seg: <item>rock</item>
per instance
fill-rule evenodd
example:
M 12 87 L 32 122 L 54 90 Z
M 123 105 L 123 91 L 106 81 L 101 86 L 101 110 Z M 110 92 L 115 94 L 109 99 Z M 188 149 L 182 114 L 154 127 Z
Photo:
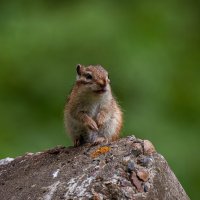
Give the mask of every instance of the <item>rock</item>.
M 135 165 L 134 161 L 130 161 L 128 164 L 127 169 L 128 172 L 131 172 L 135 170 Z
M 147 155 L 151 155 L 156 152 L 155 148 L 151 142 L 147 140 L 144 140 L 144 154 Z
M 156 153 L 152 144 L 148 140 L 143 141 L 132 136 L 132 137 L 123 138 L 119 140 L 106 145 L 105 144 L 94 146 L 67 147 L 58 147 L 43 152 L 30 154 L 18 157 L 12 160 L 0 160 L 0 175 L 0 200 L 6 200 L 10 199 L 17 200 L 28 199 L 55 200 L 62 199 L 66 200 L 71 199 L 78 200 L 93 199 L 97 200 L 110 199 L 133 199 L 137 200 L 156 199 L 165 199 L 172 200 L 174 199 L 189 200 L 189 198 L 168 165 L 165 159 L 160 154 Z M 133 154 L 132 150 L 140 152 L 138 155 Z M 144 144 L 144 151 L 140 149 L 142 144 Z
M 137 176 L 140 177 L 138 178 L 145 182 L 148 180 L 149 176 L 149 174 L 147 170 L 141 169 L 143 170 L 138 170 L 137 172 Z
M 143 151 L 141 143 L 133 143 L 133 149 L 131 151 L 132 154 L 137 157 L 138 156 L 141 154 L 142 154 Z
M 139 177 L 137 177 L 135 172 L 132 172 L 130 178 L 130 179 L 132 183 L 136 188 L 138 192 L 143 192 L 142 183 L 138 178 Z
M 152 161 L 152 159 L 150 157 L 146 156 L 145 157 L 139 158 L 138 161 L 139 164 L 145 167 L 148 167 L 149 165 Z
M 144 186 L 144 192 L 148 192 L 148 187 L 145 183 Z
M 13 158 L 8 158 L 10 157 L 0 160 L 0 165 L 6 165 L 14 160 Z

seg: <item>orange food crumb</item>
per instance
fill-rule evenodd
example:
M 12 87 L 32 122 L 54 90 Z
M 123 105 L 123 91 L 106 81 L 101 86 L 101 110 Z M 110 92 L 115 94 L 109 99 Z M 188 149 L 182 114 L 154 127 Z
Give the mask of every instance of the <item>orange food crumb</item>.
M 110 147 L 106 146 L 102 146 L 104 147 L 101 147 L 92 153 L 91 156 L 93 158 L 95 158 L 101 155 L 102 154 L 104 154 L 108 152 L 109 150 L 110 152 Z

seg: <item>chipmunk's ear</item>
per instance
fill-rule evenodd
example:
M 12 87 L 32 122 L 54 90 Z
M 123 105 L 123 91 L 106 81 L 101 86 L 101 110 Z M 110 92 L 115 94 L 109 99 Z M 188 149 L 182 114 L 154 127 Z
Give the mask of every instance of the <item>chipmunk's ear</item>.
M 82 68 L 81 64 L 78 64 L 76 68 L 77 74 L 79 77 L 81 74 L 81 70 L 82 72 L 81 68 Z

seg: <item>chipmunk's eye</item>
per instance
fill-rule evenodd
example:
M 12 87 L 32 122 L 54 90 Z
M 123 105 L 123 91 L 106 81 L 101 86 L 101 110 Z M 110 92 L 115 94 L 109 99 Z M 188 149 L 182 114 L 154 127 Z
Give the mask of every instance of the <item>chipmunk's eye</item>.
M 86 77 L 85 75 L 86 79 L 91 80 L 93 78 L 91 74 L 86 74 Z

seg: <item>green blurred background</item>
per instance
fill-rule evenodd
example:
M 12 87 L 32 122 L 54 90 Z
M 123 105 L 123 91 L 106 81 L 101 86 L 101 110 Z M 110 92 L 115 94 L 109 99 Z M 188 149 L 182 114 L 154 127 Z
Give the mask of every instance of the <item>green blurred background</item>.
M 67 146 L 72 144 L 70 140 L 66 135 L 63 124 L 63 109 L 66 98 L 75 80 L 75 64 L 101 64 L 109 71 L 113 90 L 124 111 L 124 123 L 123 136 L 134 134 L 138 137 L 147 139 L 152 141 L 156 148 L 167 160 L 186 191 L 192 199 L 198 199 L 200 178 L 199 168 L 200 164 L 199 147 L 200 135 L 200 22 L 199 1 L 189 0 L 180 1 L 176 0 L 162 1 L 119 1 L 115 0 L 89 1 L 63 1 L 43 0 L 37 1 L 13 0 L 0 2 L 0 158 L 18 156 L 28 152 L 36 152 L 59 145 Z

